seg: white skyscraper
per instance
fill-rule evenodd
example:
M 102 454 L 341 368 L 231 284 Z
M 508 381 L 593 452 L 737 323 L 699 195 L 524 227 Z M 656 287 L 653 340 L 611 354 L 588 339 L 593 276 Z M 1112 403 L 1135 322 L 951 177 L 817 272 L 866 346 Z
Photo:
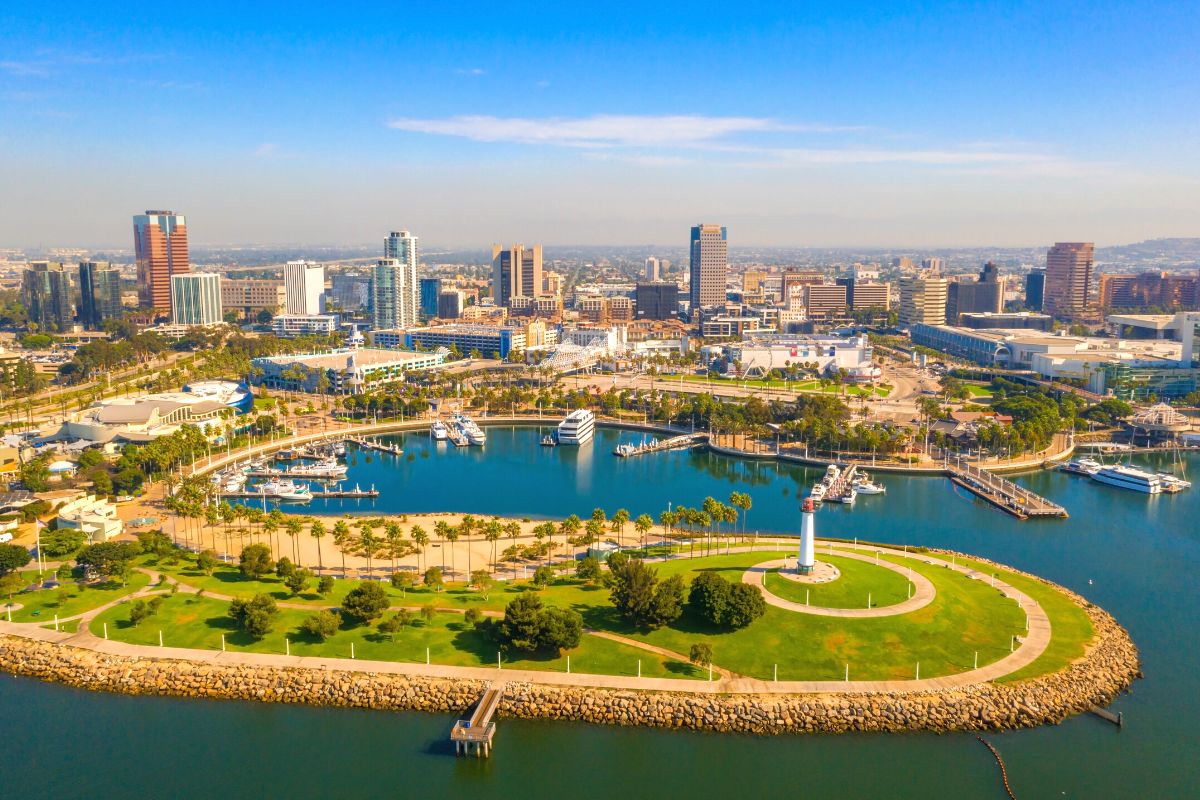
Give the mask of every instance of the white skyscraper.
M 397 271 L 396 276 L 384 282 L 390 284 L 389 292 L 394 292 L 395 314 L 396 322 L 386 327 L 404 327 L 417 324 L 419 320 L 418 242 L 418 238 L 406 230 L 390 232 L 385 240 L 384 259 L 375 267 L 377 275 L 384 262 L 396 262 L 386 265 Z M 374 287 L 372 293 L 373 300 L 377 297 Z
M 293 315 L 317 315 L 322 313 L 320 298 L 324 292 L 324 268 L 320 265 L 301 260 L 299 261 L 289 261 L 284 268 L 284 281 L 286 296 L 286 313 Z
M 647 258 L 645 262 L 644 275 L 645 282 L 658 282 L 661 278 L 660 262 L 658 258 L 652 256 Z
M 196 326 L 216 325 L 222 322 L 221 276 L 215 273 L 186 273 L 171 276 L 171 298 L 172 322 L 177 325 Z

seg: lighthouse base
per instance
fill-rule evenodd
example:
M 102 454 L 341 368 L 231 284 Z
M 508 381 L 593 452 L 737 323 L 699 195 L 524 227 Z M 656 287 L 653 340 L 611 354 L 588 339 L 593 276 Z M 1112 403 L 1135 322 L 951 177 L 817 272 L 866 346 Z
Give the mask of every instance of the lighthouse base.
M 777 572 L 779 576 L 791 581 L 804 584 L 815 584 L 826 583 L 840 578 L 840 571 L 830 563 L 822 561 L 818 561 L 810 567 L 802 567 L 794 565 L 789 558 Z

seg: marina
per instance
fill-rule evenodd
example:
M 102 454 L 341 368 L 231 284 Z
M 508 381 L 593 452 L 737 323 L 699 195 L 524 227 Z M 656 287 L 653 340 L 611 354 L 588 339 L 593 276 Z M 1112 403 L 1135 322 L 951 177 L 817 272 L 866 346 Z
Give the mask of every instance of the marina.
M 946 470 L 952 482 L 1021 520 L 1037 517 L 1049 517 L 1066 518 L 1068 514 L 1065 508 L 1007 479 L 960 459 L 947 463 Z
M 613 451 L 614 455 L 624 458 L 640 455 L 675 450 L 688 449 L 707 442 L 707 434 L 685 434 L 663 440 L 653 438 L 648 440 L 644 439 L 640 444 L 624 443 L 618 445 Z

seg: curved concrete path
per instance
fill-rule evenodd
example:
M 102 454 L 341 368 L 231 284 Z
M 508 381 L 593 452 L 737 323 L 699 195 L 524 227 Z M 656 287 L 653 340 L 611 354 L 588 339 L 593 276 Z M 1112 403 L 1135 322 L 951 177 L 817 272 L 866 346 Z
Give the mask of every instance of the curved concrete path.
M 899 573 L 911 581 L 915 587 L 913 595 L 900 603 L 869 608 L 838 608 L 807 605 L 787 600 L 772 593 L 765 586 L 765 576 L 769 571 L 783 566 L 786 562 L 782 560 L 768 561 L 752 566 L 743 573 L 742 581 L 758 588 L 769 605 L 797 613 L 844 618 L 877 618 L 910 613 L 930 604 L 936 595 L 936 590 L 931 581 L 916 572 L 912 572 L 907 568 L 885 561 L 875 562 L 873 557 L 839 549 L 835 555 L 861 561 Z
M 149 587 L 79 615 L 81 622 L 77 633 L 48 630 L 31 623 L 0 623 L 0 634 L 78 647 L 104 654 L 136 658 L 180 660 L 217 665 L 244 665 L 277 668 L 303 668 L 350 673 L 393 674 L 449 679 L 494 680 L 500 671 L 507 680 L 539 684 L 627 690 L 646 690 L 712 694 L 791 694 L 845 692 L 882 693 L 952 689 L 1002 678 L 1030 664 L 1045 652 L 1051 637 L 1051 624 L 1043 609 L 1029 595 L 998 579 L 993 584 L 998 591 L 1020 603 L 1027 616 L 1029 632 L 1012 654 L 988 665 L 948 676 L 915 680 L 839 681 L 770 681 L 732 675 L 711 681 L 670 678 L 650 678 L 479 667 L 462 667 L 417 663 L 342 659 L 136 645 L 98 638 L 90 633 L 86 621 L 124 599 L 163 590 Z M 983 579 L 978 571 L 937 559 L 892 550 L 889 554 L 952 570 L 972 578 Z M 842 547 L 837 547 L 838 554 L 846 554 Z

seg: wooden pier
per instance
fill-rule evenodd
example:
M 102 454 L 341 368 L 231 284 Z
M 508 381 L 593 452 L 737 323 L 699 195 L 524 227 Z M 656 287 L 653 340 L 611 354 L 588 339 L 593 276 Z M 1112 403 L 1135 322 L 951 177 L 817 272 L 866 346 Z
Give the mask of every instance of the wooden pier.
M 504 690 L 504 683 L 491 683 L 488 687 L 469 718 L 457 720 L 452 728 L 450 738 L 455 745 L 456 755 L 467 755 L 473 751 L 476 756 L 490 757 L 496 724 L 492 719 L 503 696 Z
M 1049 517 L 1066 518 L 1068 514 L 1065 508 L 1000 476 L 960 459 L 946 464 L 946 471 L 952 482 L 1023 521 L 1032 517 Z

